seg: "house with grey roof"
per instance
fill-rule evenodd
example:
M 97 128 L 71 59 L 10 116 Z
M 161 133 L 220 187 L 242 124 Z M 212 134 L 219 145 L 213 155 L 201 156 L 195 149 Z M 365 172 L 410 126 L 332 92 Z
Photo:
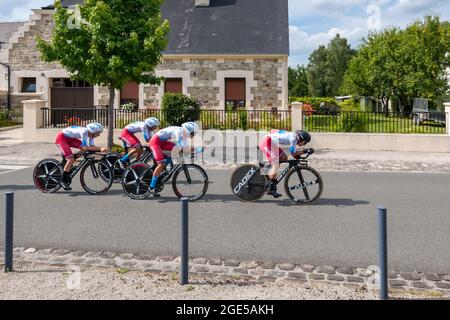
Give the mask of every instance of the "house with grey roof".
M 158 108 L 165 92 L 179 92 L 199 99 L 203 106 L 210 109 L 243 108 L 251 110 L 258 109 L 286 109 L 288 105 L 288 79 L 287 75 L 289 50 L 288 7 L 288 0 L 166 0 L 161 8 L 163 18 L 168 19 L 171 27 L 168 44 L 161 63 L 155 70 L 156 75 L 164 77 L 165 81 L 159 86 L 134 83 L 127 84 L 117 95 L 116 107 L 124 103 L 132 102 L 141 108 Z M 11 85 L 14 104 L 24 99 L 37 98 L 47 101 L 47 107 L 84 107 L 108 104 L 108 88 L 94 86 L 82 81 L 71 81 L 66 71 L 57 63 L 46 63 L 41 60 L 35 41 L 37 33 L 48 41 L 52 35 L 54 7 L 48 6 L 33 11 L 29 21 L 20 25 L 14 34 L 10 35 L 2 50 L 2 62 L 8 63 L 12 68 Z M 69 7 L 82 3 L 83 0 L 61 0 L 64 6 Z M 1 89 L 5 89 L 5 84 L 0 82 Z

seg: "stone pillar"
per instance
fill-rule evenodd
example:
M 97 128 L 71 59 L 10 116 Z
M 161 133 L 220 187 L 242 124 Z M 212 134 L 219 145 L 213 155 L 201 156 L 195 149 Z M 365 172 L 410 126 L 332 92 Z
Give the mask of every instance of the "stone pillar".
M 445 104 L 444 102 L 446 117 L 446 134 L 450 136 L 450 102 L 446 102 Z
M 303 103 L 299 102 L 293 102 L 292 105 L 292 130 L 294 131 L 299 130 L 303 130 Z
M 24 141 L 29 142 L 34 141 L 36 134 L 36 130 L 43 126 L 43 115 L 41 110 L 46 107 L 46 101 L 42 100 L 26 100 L 22 101 L 23 107 L 23 119 Z

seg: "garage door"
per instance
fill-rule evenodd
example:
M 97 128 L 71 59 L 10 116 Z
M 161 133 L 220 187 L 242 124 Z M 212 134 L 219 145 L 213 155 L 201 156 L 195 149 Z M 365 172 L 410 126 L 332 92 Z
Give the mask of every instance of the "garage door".
M 51 102 L 52 108 L 78 108 L 93 107 L 94 103 L 93 104 L 94 95 L 93 88 L 51 88 Z
M 94 103 L 94 90 L 92 86 L 84 81 L 73 81 L 67 78 L 56 78 L 52 79 L 51 92 L 51 108 L 80 108 L 93 107 Z

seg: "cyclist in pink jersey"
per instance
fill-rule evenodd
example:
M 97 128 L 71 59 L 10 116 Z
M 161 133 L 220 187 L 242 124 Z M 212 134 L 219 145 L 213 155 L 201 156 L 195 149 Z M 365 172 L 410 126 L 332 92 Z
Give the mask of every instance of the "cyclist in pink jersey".
M 103 126 L 98 123 L 92 123 L 84 127 L 74 126 L 64 129 L 57 135 L 55 143 L 58 145 L 63 155 L 67 161 L 64 167 L 63 177 L 61 185 L 65 190 L 69 191 L 73 188 L 70 187 L 70 171 L 75 161 L 75 158 L 71 148 L 80 149 L 81 153 L 88 151 L 99 152 L 107 152 L 109 149 L 102 147 L 96 147 L 94 144 L 94 139 L 100 135 L 103 130 Z
M 127 163 L 131 157 L 135 156 L 139 161 L 143 151 L 142 146 L 140 141 L 135 134 L 139 132 L 143 133 L 144 140 L 148 143 L 154 135 L 154 130 L 161 125 L 158 119 L 153 117 L 151 117 L 146 119 L 142 122 L 135 122 L 128 125 L 122 130 L 120 137 L 121 140 L 124 141 L 127 147 L 131 149 L 126 155 L 119 160 L 119 164 L 122 169 L 124 169 Z
M 301 130 L 293 132 L 282 130 L 271 130 L 271 132 L 262 139 L 259 144 L 259 148 L 266 156 L 271 165 L 271 169 L 269 173 L 270 182 L 269 182 L 267 194 L 274 196 L 276 198 L 281 197 L 281 194 L 277 193 L 277 187 L 276 187 L 278 171 L 280 166 L 279 162 L 288 160 L 286 153 L 278 146 L 283 145 L 288 145 L 291 156 L 295 158 L 300 156 L 304 151 L 297 151 L 297 146 L 303 146 L 311 141 L 311 137 L 308 132 Z
M 170 159 L 164 155 L 164 151 L 172 151 L 176 145 L 181 152 L 187 144 L 188 138 L 192 138 L 199 130 L 199 126 L 193 122 L 188 122 L 179 127 L 174 126 L 166 128 L 159 131 L 154 135 L 150 142 L 150 147 L 153 153 L 155 161 L 157 161 L 158 165 L 154 170 L 152 180 L 150 186 L 150 190 L 155 198 L 160 196 L 157 191 L 156 188 L 159 177 L 164 169 L 170 161 Z

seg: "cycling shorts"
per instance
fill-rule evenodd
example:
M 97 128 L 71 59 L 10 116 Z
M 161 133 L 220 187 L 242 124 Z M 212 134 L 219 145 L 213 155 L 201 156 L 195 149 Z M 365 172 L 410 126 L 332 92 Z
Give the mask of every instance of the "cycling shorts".
M 128 148 L 135 148 L 140 146 L 140 140 L 132 133 L 128 131 L 128 129 L 124 128 L 126 129 L 123 129 L 120 136 L 121 140 L 125 142 Z
M 172 151 L 175 145 L 176 144 L 170 141 L 165 141 L 161 140 L 159 135 L 155 134 L 152 138 L 149 144 L 150 148 L 153 153 L 154 159 L 159 163 L 163 162 L 166 158 L 165 154 L 164 156 L 164 151 Z
M 272 137 L 268 136 L 266 136 L 260 141 L 259 146 L 260 150 L 264 153 L 267 159 L 270 163 L 277 162 L 278 162 L 280 157 L 286 154 L 285 153 L 282 149 L 280 149 L 277 143 L 273 142 Z
M 73 156 L 73 153 L 71 149 L 72 148 L 80 149 L 82 145 L 82 144 L 81 140 L 74 138 L 69 138 L 65 136 L 63 132 L 59 132 L 57 136 L 55 142 L 59 147 L 62 153 L 65 158 L 69 158 Z

